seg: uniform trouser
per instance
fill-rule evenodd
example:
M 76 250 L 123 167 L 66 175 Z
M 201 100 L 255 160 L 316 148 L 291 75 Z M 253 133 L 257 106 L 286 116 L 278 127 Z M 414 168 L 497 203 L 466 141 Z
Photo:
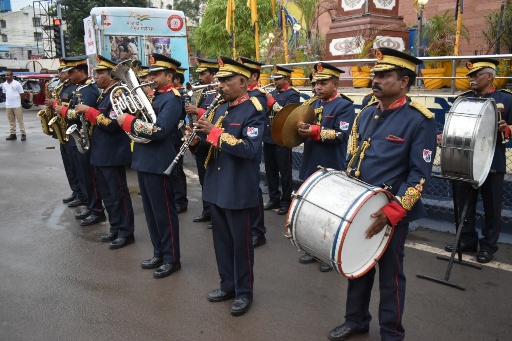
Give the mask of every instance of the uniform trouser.
M 134 233 L 134 214 L 130 195 L 127 183 L 125 166 L 93 166 L 95 179 L 104 204 L 107 211 L 110 225 L 110 233 L 116 234 L 119 237 L 126 238 Z
M 60 144 L 60 150 L 65 172 L 70 188 L 72 191 L 72 196 L 81 200 L 85 200 L 87 199 L 85 194 L 81 192 L 81 189 L 79 185 L 77 171 L 73 162 L 72 163 L 72 158 L 71 153 L 73 152 L 71 147 L 68 142 L 67 144 Z
M 82 173 L 82 177 L 84 184 L 83 188 L 84 188 L 87 195 L 87 209 L 99 215 L 103 215 L 103 208 L 102 199 L 97 187 L 94 176 L 94 171 L 93 167 L 90 163 L 90 151 L 82 154 L 78 150 L 76 146 L 74 147 L 78 158 L 79 167 L 79 173 Z
M 206 158 L 206 156 L 204 155 L 197 155 L 195 156 L 199 179 L 202 189 L 203 187 L 206 170 L 204 166 Z M 202 215 L 207 216 L 211 216 L 210 209 L 210 203 L 203 200 L 203 208 Z
M 10 134 L 16 134 L 16 120 L 18 121 L 20 133 L 22 134 L 26 134 L 23 118 L 22 107 L 17 107 L 19 108 L 6 108 L 6 112 L 9 124 L 10 130 Z
M 259 188 L 258 191 L 259 198 L 257 207 L 253 208 L 251 215 L 251 236 L 264 236 L 266 233 L 266 228 L 264 220 L 263 197 L 261 188 Z
M 405 333 L 402 323 L 402 319 L 404 307 L 406 280 L 403 268 L 404 248 L 405 241 L 408 233 L 408 224 L 400 224 L 395 227 L 389 244 L 386 250 L 378 262 L 379 270 L 379 288 L 380 292 L 379 317 L 381 340 L 385 341 L 392 340 L 403 340 Z M 349 281 L 347 296 L 345 322 L 349 327 L 356 330 L 368 327 L 372 318 L 369 310 L 369 306 L 376 269 L 373 268 L 361 277 Z
M 165 175 L 138 171 L 137 173 L 142 201 L 147 224 L 154 251 L 154 257 L 163 258 L 163 263 L 170 264 L 180 261 L 179 224 L 177 211 L 174 199 L 174 191 L 171 179 Z
M 252 298 L 254 277 L 253 273 L 254 257 L 254 250 L 252 245 L 251 230 L 251 213 L 254 208 L 236 209 L 225 209 L 211 203 L 211 209 L 213 228 L 213 240 L 219 274 L 221 280 L 220 285 L 221 290 L 228 293 L 235 293 L 237 298 Z
M 171 175 L 172 180 L 175 194 L 175 199 L 176 205 L 183 207 L 187 207 L 188 203 L 187 194 L 187 187 L 186 176 L 184 172 L 183 163 L 183 157 L 181 157 L 178 162 L 174 171 Z M 179 152 L 179 146 L 178 148 L 177 152 Z
M 264 143 L 263 147 L 265 170 L 268 184 L 269 196 L 269 202 L 280 202 L 281 207 L 288 209 L 291 202 L 292 186 L 292 168 L 291 164 L 292 156 L 292 152 L 291 148 L 279 146 L 274 144 Z M 281 186 L 282 192 L 278 189 L 281 182 Z
M 501 215 L 504 177 L 504 173 L 489 173 L 487 178 L 479 189 L 473 188 L 469 183 L 458 181 L 453 181 L 454 201 L 454 205 L 456 204 L 458 208 L 457 210 L 459 215 L 462 213 L 466 197 L 470 194 L 470 200 L 461 233 L 461 241 L 468 245 L 475 245 L 478 241 L 478 233 L 475 226 L 476 209 L 479 190 L 481 194 L 485 217 L 484 227 L 482 229 L 482 237 L 480 240 L 480 249 L 485 249 L 492 253 L 496 252 L 499 249 L 497 243 L 499 238 L 501 227 Z

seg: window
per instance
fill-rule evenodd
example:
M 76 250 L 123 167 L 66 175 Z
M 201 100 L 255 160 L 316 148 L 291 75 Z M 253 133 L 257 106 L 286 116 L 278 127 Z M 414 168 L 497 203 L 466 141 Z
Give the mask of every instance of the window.
M 41 25 L 41 18 L 39 17 L 34 17 L 32 18 L 33 22 L 33 27 L 40 27 Z
M 0 28 L 6 28 L 6 21 L 4 20 L 0 20 Z
M 6 34 L 2 34 L 2 42 L 8 42 L 8 38 Z
M 42 38 L 42 33 L 40 32 L 34 32 L 34 40 L 37 41 L 42 41 L 43 37 Z

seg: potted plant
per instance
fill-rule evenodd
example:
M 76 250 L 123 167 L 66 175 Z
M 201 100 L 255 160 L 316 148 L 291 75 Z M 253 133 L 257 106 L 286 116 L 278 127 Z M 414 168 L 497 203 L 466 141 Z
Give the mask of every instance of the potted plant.
M 422 39 L 420 40 L 425 42 L 427 46 L 421 46 L 420 50 L 430 57 L 441 56 L 449 56 L 454 54 L 454 48 L 457 29 L 457 23 L 450 11 L 449 9 L 441 15 L 436 14 L 425 22 L 422 32 Z M 450 61 L 447 62 L 425 62 L 425 68 L 421 71 L 424 78 L 425 87 L 435 89 L 450 85 L 450 79 L 445 80 L 439 77 L 445 76 L 449 77 L 452 73 L 452 65 Z M 467 28 L 462 24 L 461 31 L 461 35 L 469 44 L 469 34 Z

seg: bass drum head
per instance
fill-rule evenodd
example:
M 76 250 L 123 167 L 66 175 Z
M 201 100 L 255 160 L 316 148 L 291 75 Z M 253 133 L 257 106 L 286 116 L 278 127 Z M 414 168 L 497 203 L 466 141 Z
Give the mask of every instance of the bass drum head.
M 475 132 L 474 141 L 474 152 L 473 157 L 472 172 L 474 180 L 478 182 L 478 186 L 481 186 L 486 179 L 490 169 L 494 155 L 497 132 L 497 119 L 496 114 L 497 110 L 494 101 L 488 101 L 481 109 L 481 119 L 479 129 Z
M 368 192 L 368 196 L 362 198 L 353 204 L 353 208 L 349 214 L 349 221 L 344 223 L 348 226 L 344 229 L 344 235 L 342 243 L 338 243 L 342 249 L 337 251 L 337 253 L 341 252 L 341 259 L 340 272 L 348 278 L 357 278 L 362 276 L 372 268 L 384 252 L 389 241 L 391 231 L 389 226 L 385 226 L 381 232 L 369 239 L 366 238 L 365 232 L 376 219 L 371 217 L 371 215 L 390 202 L 386 193 L 384 190 L 380 191 Z

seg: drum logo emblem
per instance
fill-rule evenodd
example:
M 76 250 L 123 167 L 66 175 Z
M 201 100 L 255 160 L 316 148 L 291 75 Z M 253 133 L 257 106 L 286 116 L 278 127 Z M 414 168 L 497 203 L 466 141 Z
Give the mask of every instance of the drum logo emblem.
M 247 136 L 250 137 L 257 137 L 258 135 L 258 128 L 256 127 L 248 127 L 247 130 Z
M 423 152 L 423 158 L 425 162 L 430 163 L 431 161 L 432 151 L 428 150 L 429 149 L 424 149 Z

